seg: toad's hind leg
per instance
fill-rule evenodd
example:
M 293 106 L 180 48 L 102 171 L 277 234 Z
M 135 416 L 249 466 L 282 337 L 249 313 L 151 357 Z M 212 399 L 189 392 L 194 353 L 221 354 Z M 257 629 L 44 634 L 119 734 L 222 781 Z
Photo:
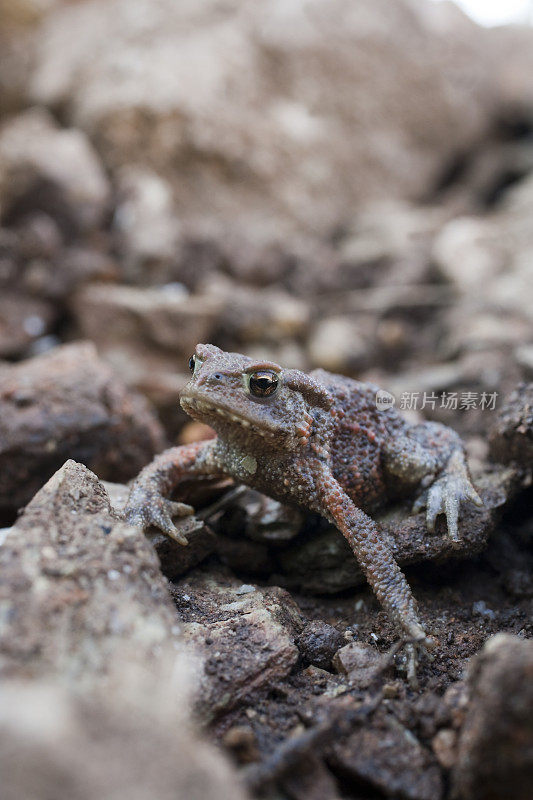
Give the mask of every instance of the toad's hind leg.
M 322 477 L 318 489 L 322 504 L 322 513 L 334 523 L 347 539 L 361 568 L 380 603 L 400 630 L 403 638 L 420 644 L 430 649 L 434 646 L 433 640 L 427 636 L 417 614 L 416 603 L 406 579 L 396 562 L 392 553 L 373 520 L 357 507 L 330 473 L 326 473 Z

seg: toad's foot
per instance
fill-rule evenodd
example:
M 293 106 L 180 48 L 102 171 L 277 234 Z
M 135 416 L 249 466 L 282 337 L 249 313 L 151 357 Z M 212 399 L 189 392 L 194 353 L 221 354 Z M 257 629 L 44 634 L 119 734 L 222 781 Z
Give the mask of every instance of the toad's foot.
M 184 517 L 194 513 L 193 507 L 186 504 L 169 500 L 157 493 L 144 490 L 141 494 L 137 491 L 134 498 L 130 497 L 124 515 L 125 519 L 129 524 L 138 526 L 144 529 L 152 525 L 158 528 L 175 541 L 182 545 L 187 545 L 188 541 L 184 534 L 176 528 L 172 521 L 172 517 Z
M 418 688 L 418 682 L 417 673 L 420 655 L 431 661 L 433 660 L 432 650 L 434 650 L 437 644 L 435 640 L 427 635 L 419 624 L 418 631 L 413 630 L 410 636 L 409 634 L 395 643 L 389 652 L 396 663 L 396 667 L 401 671 L 405 673 L 409 686 L 414 689 Z
M 462 501 L 469 500 L 479 507 L 483 506 L 483 502 L 472 484 L 465 465 L 462 453 L 458 450 L 450 459 L 443 474 L 414 502 L 413 509 L 415 513 L 426 507 L 426 519 L 427 527 L 430 532 L 434 531 L 437 516 L 442 513 L 446 515 L 448 534 L 452 541 L 459 541 L 458 520 L 460 505 Z
M 423 642 L 413 643 L 412 641 L 404 643 L 405 660 L 405 664 L 404 668 L 409 686 L 413 689 L 418 689 L 418 678 L 417 676 L 419 660 L 419 653 L 432 662 L 434 657 L 430 651 L 436 646 L 434 640 L 428 638 L 427 642 L 431 642 L 431 646 Z

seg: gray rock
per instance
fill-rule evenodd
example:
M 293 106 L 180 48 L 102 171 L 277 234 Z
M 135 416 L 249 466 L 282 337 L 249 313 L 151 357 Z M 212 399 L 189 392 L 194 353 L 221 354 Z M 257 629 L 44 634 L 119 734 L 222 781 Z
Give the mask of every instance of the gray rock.
M 0 507 L 13 509 L 25 504 L 42 485 L 67 458 L 79 459 L 103 477 L 126 480 L 132 477 L 158 452 L 165 448 L 162 430 L 143 398 L 127 390 L 98 356 L 93 345 L 88 343 L 78 343 L 60 347 L 35 358 L 11 365 L 5 364 L 0 367 Z
M 98 800 L 103 797 L 128 797 L 141 800 L 145 797 L 244 800 L 244 794 L 228 764 L 199 738 L 188 716 L 191 674 L 179 637 L 179 628 L 166 581 L 160 573 L 156 556 L 141 531 L 116 519 L 104 487 L 85 466 L 68 461 L 33 499 L 0 548 L 0 650 L 0 771 L 2 775 L 2 798 L 36 800 L 45 796 L 66 800 Z
M 297 661 L 298 653 L 294 640 L 302 625 L 298 608 L 288 593 L 276 588 L 247 591 L 243 594 L 241 590 L 242 583 L 222 574 L 197 571 L 176 585 L 174 592 L 180 618 L 184 641 L 196 654 L 195 674 L 199 677 L 200 687 L 197 698 L 197 711 L 204 720 L 209 720 L 234 707 L 253 691 L 271 684 L 288 674 Z
M 21 204 L 25 199 L 31 206 L 33 193 L 49 192 L 51 205 L 61 205 L 61 214 L 81 230 L 92 229 L 102 222 L 110 194 L 110 187 L 106 176 L 97 156 L 85 134 L 77 129 L 61 129 L 47 112 L 41 109 L 31 109 L 5 123 L 0 130 L 0 217 L 5 215 L 16 203 Z
M 528 800 L 533 794 L 533 642 L 508 634 L 498 634 L 489 639 L 471 664 L 468 679 L 470 702 L 458 745 L 458 760 L 453 774 L 454 796 L 463 800 L 492 800 L 503 796 L 512 800 Z
M 336 628 L 331 625 L 320 620 L 314 620 L 306 624 L 296 640 L 297 645 L 303 658 L 312 665 L 325 670 L 331 670 L 332 660 L 337 652 L 344 642 L 344 637 Z
M 519 384 L 500 409 L 490 431 L 490 453 L 494 459 L 505 463 L 514 462 L 530 470 L 533 463 L 533 383 Z
M 354 733 L 344 742 L 334 745 L 331 761 L 334 771 L 342 777 L 358 785 L 362 782 L 369 785 L 387 797 L 401 798 L 403 800 L 439 800 L 443 794 L 442 778 L 439 767 L 431 753 L 422 746 L 410 731 L 403 727 L 392 715 L 380 714 L 377 718 Z
M 183 3 L 118 0 L 93 1 L 64 6 L 49 14 L 38 35 L 32 86 L 33 101 L 67 109 L 68 120 L 97 138 L 106 163 L 112 167 L 134 162 L 151 166 L 171 181 L 179 216 L 209 218 L 239 228 L 263 219 L 274 227 L 302 225 L 308 230 L 328 232 L 346 220 L 347 211 L 367 202 L 369 197 L 418 197 L 435 184 L 450 160 L 476 142 L 489 127 L 498 96 L 494 76 L 499 73 L 483 33 L 460 12 L 451 13 L 425 3 L 363 1 L 355 11 L 348 0 L 298 5 L 230 2 Z M 390 30 L 394 30 L 394 47 L 390 46 Z
M 153 668 L 138 674 L 126 661 L 116 672 L 106 691 L 85 695 L 50 681 L 4 681 L 0 689 L 0 766 L 3 800 L 40 800 L 44 797 L 52 797 L 56 800 L 96 800 L 127 797 L 131 800 L 247 800 L 235 772 L 219 752 L 200 738 L 187 717 L 187 695 L 183 687 L 188 678 L 185 669 L 176 664 L 174 670 L 161 673 Z M 182 684 L 176 692 L 177 681 Z
M 95 475 L 82 465 L 69 460 L 36 495 L 6 537 L 0 552 L 1 593 L 5 611 L 0 622 L 0 670 L 4 675 L 25 676 L 61 675 L 65 682 L 77 686 L 102 682 L 117 652 L 130 648 L 138 660 L 148 663 L 177 636 L 177 625 L 165 579 L 160 574 L 156 556 L 140 531 L 118 520 L 111 510 L 108 496 Z
M 358 688 L 367 688 L 374 682 L 381 673 L 386 663 L 387 657 L 379 653 L 374 647 L 353 640 L 338 650 L 333 660 L 333 665 L 338 672 L 347 676 L 350 684 Z

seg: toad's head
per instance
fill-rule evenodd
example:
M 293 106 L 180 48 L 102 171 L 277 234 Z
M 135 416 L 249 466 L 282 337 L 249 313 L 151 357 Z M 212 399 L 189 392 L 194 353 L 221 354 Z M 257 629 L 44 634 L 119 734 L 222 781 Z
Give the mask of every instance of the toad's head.
M 259 447 L 270 446 L 294 451 L 305 446 L 316 429 L 327 420 L 333 401 L 327 389 L 308 375 L 297 370 L 285 370 L 275 363 L 256 360 L 240 354 L 225 352 L 212 345 L 199 344 L 189 362 L 192 378 L 182 392 L 180 400 L 182 408 L 192 417 L 209 425 L 216 431 L 221 439 Z

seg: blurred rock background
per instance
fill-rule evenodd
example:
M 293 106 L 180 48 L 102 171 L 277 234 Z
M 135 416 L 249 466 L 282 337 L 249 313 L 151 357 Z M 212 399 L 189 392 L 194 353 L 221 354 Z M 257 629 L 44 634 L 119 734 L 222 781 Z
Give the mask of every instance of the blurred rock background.
M 71 340 L 90 339 L 121 380 L 147 396 L 173 442 L 185 421 L 176 401 L 193 345 L 201 340 L 305 368 L 320 366 L 384 384 L 395 391 L 506 391 L 519 377 L 533 373 L 533 229 L 530 222 L 533 205 L 533 31 L 524 27 L 481 29 L 453 4 L 414 0 L 304 0 L 300 2 L 152 0 L 2 0 L 0 80 L 0 357 L 7 362 L 25 360 Z M 476 433 L 485 427 L 480 416 L 470 412 L 454 423 Z

